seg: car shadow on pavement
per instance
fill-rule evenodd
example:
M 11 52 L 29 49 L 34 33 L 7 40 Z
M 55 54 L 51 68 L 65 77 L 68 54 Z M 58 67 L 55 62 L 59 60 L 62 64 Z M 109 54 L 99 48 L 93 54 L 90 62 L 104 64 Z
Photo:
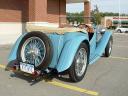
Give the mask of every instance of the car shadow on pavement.
M 31 86 L 36 84 L 40 82 L 40 81 L 49 82 L 53 80 L 54 77 L 55 79 L 55 75 L 48 74 L 41 76 L 36 77 L 22 72 L 14 72 L 10 74 L 10 77 L 14 78 L 18 78 L 26 81 L 29 83 L 30 83 Z
M 70 78 L 69 79 L 68 71 L 64 71 L 66 72 L 59 73 L 57 77 L 55 78 L 57 79 L 64 82 L 73 83 L 75 82 L 72 82 Z
M 28 74 L 19 72 L 13 72 L 9 75 L 11 76 L 9 77 L 22 79 L 28 82 L 29 84 L 30 82 L 30 86 L 32 86 L 42 81 L 47 82 L 52 82 L 54 78 L 55 79 L 60 80 L 61 81 L 73 83 L 74 82 L 70 82 L 72 81 L 68 78 L 70 77 L 68 76 L 64 73 L 59 74 L 52 72 L 54 73 L 45 74 L 41 76 L 35 77 L 32 76 Z
M 23 72 L 13 72 L 10 74 L 10 78 L 11 77 L 19 78 L 25 80 L 29 83 L 30 83 L 31 86 L 41 81 L 48 82 L 53 81 L 51 80 L 55 79 L 65 82 L 74 83 L 72 82 L 71 81 L 68 75 L 67 76 L 68 72 L 69 71 L 67 71 L 60 73 L 56 72 L 58 71 L 53 70 L 53 71 L 47 74 L 44 74 L 40 76 L 37 76 L 35 77 L 29 74 L 27 74 Z M 9 62 L 6 67 L 5 70 L 7 71 L 11 71 L 14 69 L 11 69 L 14 64 L 18 62 L 15 60 L 10 62 Z

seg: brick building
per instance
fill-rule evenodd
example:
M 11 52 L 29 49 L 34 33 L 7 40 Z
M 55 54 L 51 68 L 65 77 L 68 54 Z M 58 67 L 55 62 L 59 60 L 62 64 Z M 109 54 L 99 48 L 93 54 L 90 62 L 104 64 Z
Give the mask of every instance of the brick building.
M 116 28 L 116 27 L 120 25 L 121 26 L 123 26 L 128 27 L 128 16 L 120 16 L 120 19 L 119 16 L 105 16 L 103 19 L 102 17 L 101 24 L 102 25 L 107 28 L 113 27 L 112 26 Z
M 4 44 L 16 42 L 15 41 L 24 31 L 25 33 L 26 25 L 27 24 L 32 24 L 36 26 L 45 26 L 58 27 L 61 25 L 60 21 L 60 17 L 62 17 L 66 16 L 66 4 L 71 3 L 79 3 L 83 2 L 85 6 L 84 8 L 85 10 L 85 16 L 90 16 L 90 1 L 88 0 L 0 0 L 0 44 Z M 91 21 L 87 20 L 84 22 L 88 23 Z

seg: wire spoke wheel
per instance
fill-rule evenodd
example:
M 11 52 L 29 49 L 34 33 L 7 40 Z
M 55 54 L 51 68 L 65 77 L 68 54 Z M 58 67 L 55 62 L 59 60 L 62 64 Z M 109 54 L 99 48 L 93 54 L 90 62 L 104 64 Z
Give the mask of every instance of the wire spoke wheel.
M 26 63 L 35 65 L 35 67 L 39 66 L 44 59 L 45 57 L 46 52 L 46 48 L 44 42 L 38 37 L 31 37 L 27 39 L 26 40 L 23 45 L 21 49 L 21 57 L 22 61 Z
M 78 52 L 76 56 L 76 60 L 75 71 L 77 76 L 82 76 L 83 75 L 87 65 L 87 53 L 85 49 L 83 48 L 81 48 Z
M 87 70 L 87 69 L 89 62 L 89 58 L 88 60 L 89 56 L 88 45 L 85 43 L 81 43 L 76 53 L 72 64 L 70 68 L 69 69 L 69 76 L 72 81 L 75 82 L 81 81 L 84 77 Z

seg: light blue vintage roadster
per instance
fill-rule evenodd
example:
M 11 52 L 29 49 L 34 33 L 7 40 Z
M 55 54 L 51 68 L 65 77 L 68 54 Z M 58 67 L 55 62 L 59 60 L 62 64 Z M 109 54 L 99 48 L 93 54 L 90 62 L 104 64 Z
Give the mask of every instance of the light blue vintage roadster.
M 49 73 L 54 70 L 55 71 L 59 73 L 66 71 L 69 75 L 70 79 L 75 82 L 81 81 L 84 77 L 87 70 L 88 64 L 92 64 L 102 56 L 109 57 L 111 53 L 112 49 L 113 40 L 112 36 L 112 32 L 102 31 L 103 32 L 98 31 L 95 29 L 93 29 L 93 32 L 87 32 L 86 29 L 82 28 L 78 26 L 78 28 L 48 28 L 44 27 L 36 28 L 25 33 L 20 36 L 14 45 L 8 59 L 9 63 L 10 64 L 6 67 L 11 67 L 15 72 L 17 71 L 33 75 L 39 76 L 44 74 Z

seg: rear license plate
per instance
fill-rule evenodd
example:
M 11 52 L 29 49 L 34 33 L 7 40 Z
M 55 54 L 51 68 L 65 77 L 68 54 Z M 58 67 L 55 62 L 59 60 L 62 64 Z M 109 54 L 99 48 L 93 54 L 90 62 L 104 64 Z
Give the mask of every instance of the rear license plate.
M 34 73 L 34 65 L 24 63 L 20 63 L 20 70 L 27 73 L 32 74 Z

